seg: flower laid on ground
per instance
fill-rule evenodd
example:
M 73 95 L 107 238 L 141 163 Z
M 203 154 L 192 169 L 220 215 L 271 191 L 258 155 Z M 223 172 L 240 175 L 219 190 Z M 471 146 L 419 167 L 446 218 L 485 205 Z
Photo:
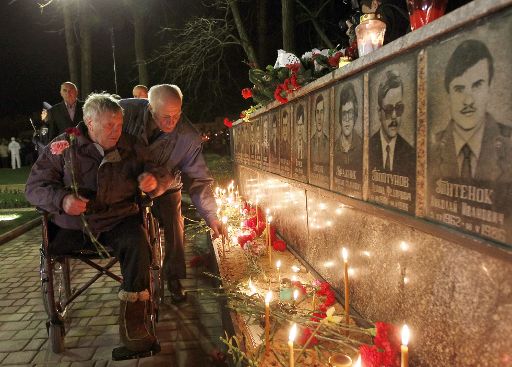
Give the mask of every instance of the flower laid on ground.
M 371 367 L 396 367 L 400 366 L 400 345 L 398 328 L 390 324 L 382 322 L 375 322 L 376 330 L 376 335 L 374 339 L 374 345 L 361 345 L 360 350 L 361 358 L 364 366 Z
M 329 307 L 326 312 L 326 317 L 320 321 L 323 323 L 333 323 L 338 324 L 341 322 L 342 318 L 341 316 L 336 316 L 334 315 L 335 309 L 334 307 Z
M 318 339 L 313 335 L 313 331 L 309 328 L 304 328 L 306 329 L 303 329 L 301 334 L 299 338 L 298 339 L 298 343 L 301 345 L 305 346 L 307 342 L 307 346 L 310 347 L 314 346 L 318 344 Z
M 272 246 L 275 251 L 283 252 L 285 251 L 287 247 L 286 248 L 286 243 L 282 240 L 279 239 L 272 242 Z

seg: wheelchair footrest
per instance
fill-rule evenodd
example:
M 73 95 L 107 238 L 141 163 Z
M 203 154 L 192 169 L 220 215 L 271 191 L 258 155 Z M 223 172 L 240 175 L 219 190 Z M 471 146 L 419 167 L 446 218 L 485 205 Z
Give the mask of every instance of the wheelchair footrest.
M 159 353 L 161 349 L 160 345 L 157 340 L 148 351 L 136 352 L 130 350 L 123 346 L 116 348 L 112 349 L 112 360 L 117 361 L 135 359 L 150 357 Z

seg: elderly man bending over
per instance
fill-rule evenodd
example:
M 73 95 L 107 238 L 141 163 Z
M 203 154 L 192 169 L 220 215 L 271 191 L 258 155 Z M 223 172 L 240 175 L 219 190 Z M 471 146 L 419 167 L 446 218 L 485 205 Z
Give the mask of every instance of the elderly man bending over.
M 150 164 L 146 163 L 143 148 L 139 148 L 129 137 L 122 135 L 123 111 L 117 101 L 107 94 L 90 94 L 83 107 L 84 122 L 79 124 L 75 130 L 58 136 L 45 149 L 32 168 L 26 187 L 26 195 L 30 203 L 54 214 L 52 221 L 59 227 L 50 238 L 50 252 L 57 255 L 91 246 L 90 241 L 84 230 L 80 215 L 83 213 L 90 229 L 103 245 L 111 245 L 120 261 L 123 281 L 119 294 L 120 303 L 120 336 L 124 346 L 113 351 L 113 356 L 118 352 L 118 358 L 158 349 L 156 339 L 146 326 L 146 309 L 148 301 L 150 254 L 147 236 L 142 225 L 138 207 L 135 201 L 139 189 L 154 196 L 166 189 L 165 175 L 146 172 Z M 74 177 L 80 193 L 77 197 L 71 192 Z

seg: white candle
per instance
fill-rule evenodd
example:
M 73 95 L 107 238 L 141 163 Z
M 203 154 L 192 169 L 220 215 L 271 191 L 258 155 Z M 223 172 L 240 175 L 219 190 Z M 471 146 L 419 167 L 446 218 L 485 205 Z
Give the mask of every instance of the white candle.
M 289 347 L 289 365 L 290 367 L 294 367 L 294 352 L 293 348 L 294 340 L 296 336 L 297 330 L 297 325 L 294 323 L 290 330 L 289 335 L 288 345 Z
M 402 326 L 401 337 L 402 341 L 401 350 L 401 367 L 408 367 L 408 345 L 410 334 L 409 329 L 407 325 Z
M 354 367 L 361 367 L 361 356 L 359 355 L 354 365 Z

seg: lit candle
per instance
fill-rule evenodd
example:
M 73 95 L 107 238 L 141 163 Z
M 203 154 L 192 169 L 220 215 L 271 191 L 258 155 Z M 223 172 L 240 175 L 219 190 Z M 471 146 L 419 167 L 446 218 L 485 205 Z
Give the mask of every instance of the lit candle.
M 296 288 L 293 293 L 293 304 L 295 304 L 297 300 L 299 295 L 299 292 Z
M 272 292 L 268 291 L 265 298 L 265 344 L 266 352 L 269 353 L 270 351 L 270 302 L 272 298 Z
M 344 274 L 345 294 L 345 308 L 346 320 L 346 324 L 349 325 L 349 294 L 348 273 L 348 252 L 345 247 L 342 250 L 342 254 L 344 262 Z
M 281 260 L 278 260 L 276 263 L 277 270 L 278 274 L 278 283 L 279 289 L 281 285 L 280 270 L 281 264 Z
M 294 349 L 293 351 L 294 340 L 296 336 L 297 330 L 297 325 L 294 323 L 290 330 L 289 335 L 288 345 L 289 347 L 289 365 L 290 367 L 294 367 Z
M 407 325 L 402 326 L 401 337 L 402 341 L 401 350 L 401 367 L 408 367 L 408 351 L 409 333 L 409 329 Z
M 271 235 L 271 226 L 272 216 L 268 216 L 267 219 L 267 238 L 268 250 L 269 262 L 269 266 L 272 266 L 272 254 Z
M 226 233 L 225 235 L 227 220 L 229 219 L 225 216 L 223 216 L 222 219 L 222 223 L 221 227 L 222 233 L 222 256 L 225 257 L 225 247 Z
M 296 266 L 297 265 L 292 265 L 292 271 L 296 273 L 300 271 L 300 267 Z
M 361 356 L 359 355 L 354 365 L 354 367 L 361 367 Z

